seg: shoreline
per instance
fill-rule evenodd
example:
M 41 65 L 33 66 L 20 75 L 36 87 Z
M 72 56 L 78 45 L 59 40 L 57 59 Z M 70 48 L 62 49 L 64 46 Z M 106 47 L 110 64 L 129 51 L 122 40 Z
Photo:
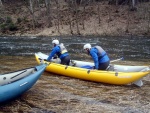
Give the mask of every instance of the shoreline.
M 15 35 L 0 35 L 0 37 L 62 37 L 60 36 L 65 37 L 116 37 L 120 38 L 125 37 L 132 37 L 130 38 L 135 37 L 150 37 L 150 35 L 135 35 L 131 34 L 125 35 L 99 35 L 93 34 L 95 35 L 91 34 L 93 35 L 75 35 L 77 34 L 71 35 L 70 34 L 64 35 L 44 35 L 30 34 L 17 35 L 19 34 Z

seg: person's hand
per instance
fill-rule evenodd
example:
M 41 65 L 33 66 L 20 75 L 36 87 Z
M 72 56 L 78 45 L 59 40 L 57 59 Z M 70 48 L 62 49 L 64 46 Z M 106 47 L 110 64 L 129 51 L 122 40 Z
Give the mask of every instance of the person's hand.
M 55 56 L 54 54 L 53 59 L 57 59 L 58 58 L 56 54 Z
M 93 70 L 97 70 L 94 65 L 92 69 Z
M 57 56 L 54 56 L 53 59 L 57 59 Z
M 95 67 L 94 65 L 92 69 L 95 69 Z
M 49 62 L 53 61 L 51 60 L 43 59 L 45 60 L 44 61 Z

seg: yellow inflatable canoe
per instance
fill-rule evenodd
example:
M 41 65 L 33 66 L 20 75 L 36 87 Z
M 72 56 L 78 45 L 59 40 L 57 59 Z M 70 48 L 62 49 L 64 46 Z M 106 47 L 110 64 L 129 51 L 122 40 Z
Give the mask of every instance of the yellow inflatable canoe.
M 109 71 L 105 71 L 93 70 L 87 69 L 76 67 L 63 65 L 56 63 L 44 61 L 44 63 L 48 63 L 49 64 L 46 68 L 46 71 L 54 73 L 61 75 L 72 77 L 80 79 L 92 81 L 97 82 L 107 83 L 109 84 L 120 85 L 131 84 L 133 83 L 137 85 L 138 86 L 142 86 L 143 84 L 144 83 L 140 80 L 144 77 L 150 73 L 150 68 L 148 67 L 141 72 L 125 72 Z M 41 54 L 35 53 L 36 60 L 38 63 L 39 64 L 41 63 L 41 59 L 47 59 L 43 57 L 43 54 L 41 57 Z

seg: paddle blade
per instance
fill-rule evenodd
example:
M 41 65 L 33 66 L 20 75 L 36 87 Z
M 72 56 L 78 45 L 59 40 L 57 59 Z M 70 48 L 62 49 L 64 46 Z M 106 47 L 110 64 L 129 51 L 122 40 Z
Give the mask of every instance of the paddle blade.
M 133 83 L 134 84 L 140 87 L 144 85 L 143 84 L 142 80 L 139 80 Z

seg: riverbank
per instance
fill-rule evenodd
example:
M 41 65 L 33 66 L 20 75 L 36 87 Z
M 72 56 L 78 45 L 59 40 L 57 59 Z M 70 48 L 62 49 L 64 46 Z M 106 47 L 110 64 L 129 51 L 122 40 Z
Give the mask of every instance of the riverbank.
M 14 24 L 16 28 L 14 29 L 8 30 L 8 27 L 6 23 L 2 25 L 4 29 L 0 33 L 1 36 L 70 36 L 75 35 L 86 36 L 90 35 L 91 36 L 127 36 L 131 35 L 142 36 L 150 36 L 150 31 L 149 16 L 148 9 L 149 11 L 150 2 L 145 2 L 137 4 L 137 10 L 135 11 L 130 11 L 128 5 L 121 5 L 117 6 L 108 4 L 108 2 L 107 1 L 97 2 L 93 2 L 87 5 L 84 10 L 84 5 L 79 5 L 77 11 L 77 16 L 74 11 L 74 7 L 70 7 L 73 8 L 69 10 L 69 5 L 64 0 L 60 0 L 59 5 L 60 5 L 59 10 L 62 13 L 57 14 L 58 12 L 55 2 L 51 2 L 51 15 L 52 15 L 50 20 L 48 20 L 44 3 L 40 4 L 43 7 L 35 7 L 36 12 L 35 10 L 34 16 L 36 17 L 37 26 L 33 26 L 32 16 L 28 10 L 29 10 L 25 4 L 20 1 L 21 2 L 11 2 L 11 4 L 7 3 L 4 3 L 4 9 L 1 8 L 1 22 L 5 22 L 7 17 L 9 17 Z M 51 26 L 47 26 L 49 22 L 51 22 Z

